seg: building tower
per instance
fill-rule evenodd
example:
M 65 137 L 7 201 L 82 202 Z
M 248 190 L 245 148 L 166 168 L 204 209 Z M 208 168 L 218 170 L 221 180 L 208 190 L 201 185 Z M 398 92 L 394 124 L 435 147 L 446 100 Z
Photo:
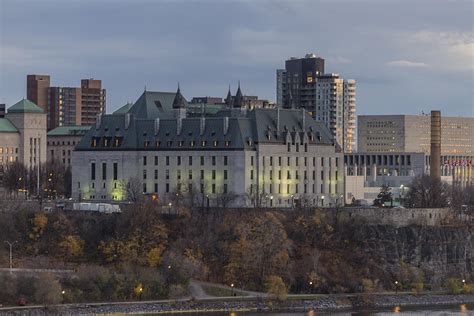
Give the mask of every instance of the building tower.
M 238 87 L 234 100 L 233 105 L 234 108 L 243 108 L 244 106 L 244 99 L 243 95 L 241 91 L 240 85 L 240 81 L 239 80 Z
M 33 74 L 31 75 L 27 75 L 27 99 L 39 106 L 46 114 L 48 110 L 48 89 L 50 86 L 50 75 L 37 75 Z
M 228 108 L 232 108 L 233 103 L 232 100 L 232 95 L 230 89 L 230 84 L 229 87 L 227 95 L 225 99 L 225 103 Z

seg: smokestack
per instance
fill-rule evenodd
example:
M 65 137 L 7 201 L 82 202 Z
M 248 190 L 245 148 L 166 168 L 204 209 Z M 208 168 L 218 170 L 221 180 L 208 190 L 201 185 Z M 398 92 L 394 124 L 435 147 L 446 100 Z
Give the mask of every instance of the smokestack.
M 431 142 L 430 161 L 430 174 L 432 178 L 440 179 L 441 173 L 440 175 L 441 161 L 441 111 L 431 111 L 431 137 L 430 144 Z

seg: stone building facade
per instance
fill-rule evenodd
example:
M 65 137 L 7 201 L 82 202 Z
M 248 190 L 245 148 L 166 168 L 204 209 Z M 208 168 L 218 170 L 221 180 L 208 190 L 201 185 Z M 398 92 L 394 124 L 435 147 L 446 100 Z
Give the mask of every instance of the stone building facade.
M 241 207 L 261 206 L 270 207 L 294 207 L 300 205 L 334 205 L 342 201 L 343 187 L 343 154 L 338 152 L 330 132 L 324 124 L 317 122 L 304 110 L 286 109 L 248 109 L 236 107 L 221 111 L 211 117 L 186 117 L 187 102 L 178 90 L 171 103 L 167 94 L 146 91 L 127 112 L 102 116 L 81 141 L 74 151 L 72 161 L 73 197 L 77 199 L 104 200 L 121 200 L 125 198 L 124 186 L 139 182 L 142 193 L 153 195 L 163 203 L 171 203 L 177 194 L 189 199 L 194 193 L 206 199 L 200 201 L 210 206 L 219 206 L 223 196 L 230 195 L 236 196 L 228 206 Z

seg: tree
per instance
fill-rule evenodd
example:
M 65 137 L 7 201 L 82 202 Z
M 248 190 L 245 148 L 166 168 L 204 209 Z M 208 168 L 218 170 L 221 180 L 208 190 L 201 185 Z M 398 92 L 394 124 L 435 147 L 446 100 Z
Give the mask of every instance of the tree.
M 414 178 L 409 186 L 409 192 L 408 190 L 407 200 L 410 207 L 423 208 L 437 208 L 446 207 L 448 204 L 449 188 L 447 184 L 443 182 L 439 179 L 434 178 L 428 175 L 422 175 Z
M 22 163 L 16 161 L 7 165 L 3 178 L 3 185 L 11 195 L 12 191 L 13 192 L 17 193 L 19 189 L 26 189 L 27 184 L 26 181 L 27 171 L 25 167 Z
M 233 283 L 237 280 L 256 289 L 260 289 L 270 275 L 276 275 L 283 276 L 288 274 L 289 254 L 290 242 L 280 218 L 280 215 L 272 212 L 265 212 L 264 214 L 258 215 L 236 226 L 235 231 L 237 238 L 230 246 L 229 260 L 225 268 L 225 278 L 228 283 Z
M 58 245 L 60 252 L 65 259 L 77 258 L 83 254 L 84 245 L 84 241 L 78 236 L 76 235 L 67 235 Z
M 261 208 L 264 200 L 266 199 L 267 195 L 265 191 L 263 186 L 251 185 L 250 185 L 245 194 L 246 197 L 253 207 L 257 209 Z
M 42 304 L 48 305 L 53 304 L 57 304 L 61 302 L 61 285 L 52 273 L 40 273 L 38 280 L 39 285 L 35 294 L 35 299 L 37 303 Z
M 393 205 L 393 198 L 391 190 L 391 187 L 387 184 L 383 184 L 377 197 L 374 201 L 374 205 L 379 206 L 385 206 L 386 201 L 387 202 L 390 202 L 391 206 Z
M 281 277 L 273 275 L 272 275 L 267 278 L 266 285 L 266 287 L 267 293 L 281 301 L 286 300 L 287 294 L 287 289 L 285 284 Z
M 142 184 L 139 178 L 137 177 L 132 177 L 130 178 L 129 178 L 125 186 L 125 195 L 127 200 L 133 202 L 138 202 L 142 199 L 143 195 L 143 191 Z
M 240 197 L 239 196 L 239 195 L 231 191 L 226 192 L 225 193 L 223 188 L 220 188 L 216 197 L 218 207 L 226 208 L 233 202 Z

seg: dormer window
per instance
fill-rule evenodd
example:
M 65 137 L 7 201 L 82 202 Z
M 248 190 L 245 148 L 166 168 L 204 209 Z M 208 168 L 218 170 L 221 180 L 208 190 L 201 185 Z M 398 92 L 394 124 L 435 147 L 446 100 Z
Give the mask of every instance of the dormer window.
M 213 141 L 213 146 L 216 147 L 218 146 L 218 141 L 216 140 Z
M 184 143 L 185 142 L 181 140 L 178 142 L 178 146 L 181 147 L 182 147 Z
M 146 140 L 144 142 L 144 148 L 148 148 L 149 146 L 149 142 L 150 141 Z
M 122 137 L 115 137 L 114 142 L 114 147 L 120 147 L 122 143 L 123 139 Z
M 91 147 L 95 148 L 96 147 L 97 147 L 98 138 L 99 139 L 101 138 L 93 137 L 92 136 L 91 143 Z
M 204 147 L 207 145 L 207 141 L 203 140 L 202 139 L 201 146 Z
M 156 141 L 156 147 L 159 148 L 161 144 L 161 141 Z
M 195 141 L 193 140 L 191 141 L 190 142 L 190 146 L 193 147 L 195 146 Z
M 172 146 L 172 141 L 167 141 L 167 146 L 170 147 Z

